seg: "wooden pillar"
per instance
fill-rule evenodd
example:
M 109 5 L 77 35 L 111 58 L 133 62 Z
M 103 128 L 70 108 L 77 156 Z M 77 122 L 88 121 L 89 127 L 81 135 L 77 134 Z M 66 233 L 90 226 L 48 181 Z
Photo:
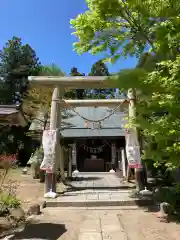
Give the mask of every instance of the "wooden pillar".
M 59 156 L 59 146 L 60 140 L 59 135 L 60 137 L 61 118 L 61 110 L 57 101 L 62 95 L 62 91 L 57 87 L 56 87 L 53 92 L 52 99 L 51 107 L 50 120 L 50 130 L 58 130 L 59 132 L 59 134 L 57 134 L 56 146 L 55 151 L 55 157 L 56 165 L 54 173 L 50 174 L 51 173 L 46 173 L 45 178 L 45 193 L 52 191 L 52 192 L 56 192 L 56 175 L 58 163 L 60 159 Z
M 63 181 L 65 181 L 64 164 L 65 160 L 65 155 L 63 147 L 60 145 L 60 165 L 61 179 Z
M 69 154 L 68 159 L 68 177 L 72 177 L 72 149 L 70 148 L 69 147 L 68 156 Z
M 115 172 L 115 167 L 116 153 L 116 147 L 115 143 L 112 143 L 111 146 L 111 160 L 112 166 L 110 172 L 113 172 L 111 173 Z
M 136 119 L 136 105 L 135 107 L 136 101 L 136 93 L 135 89 L 129 89 L 128 93 L 129 103 L 129 120 L 131 121 Z M 143 168 L 141 169 L 135 168 L 135 174 L 136 186 L 136 190 L 139 191 L 143 190 L 144 189 L 144 185 L 142 180 Z M 136 128 L 134 127 L 132 127 L 135 131 L 137 134 Z M 138 136 L 136 136 L 137 138 L 137 143 L 138 141 Z
M 75 142 L 72 146 L 72 167 L 73 173 L 78 173 L 79 172 L 77 168 L 77 155 L 76 144 Z
M 123 149 L 121 149 L 121 154 L 122 166 L 123 178 L 126 178 L 126 159 L 125 150 Z

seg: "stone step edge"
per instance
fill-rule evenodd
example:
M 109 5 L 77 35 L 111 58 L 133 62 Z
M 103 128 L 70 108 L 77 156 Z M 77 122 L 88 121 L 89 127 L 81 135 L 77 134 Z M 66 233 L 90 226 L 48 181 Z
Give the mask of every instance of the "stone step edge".
M 115 206 L 147 206 L 154 205 L 154 201 L 151 199 L 139 199 L 121 200 L 114 200 L 108 201 L 96 200 L 78 201 L 60 201 L 52 199 L 46 199 L 45 202 L 46 207 L 92 207 Z
M 129 190 L 122 190 L 118 191 L 108 191 L 110 192 L 106 191 L 102 192 L 104 191 L 99 192 L 101 191 L 85 191 L 75 192 L 77 191 L 71 192 L 65 192 L 61 194 L 58 195 L 58 197 L 65 196 L 72 196 L 70 195 L 74 196 L 74 194 L 77 196 L 82 195 L 80 196 L 86 195 L 90 195 L 88 194 L 94 195 L 103 194 L 107 194 L 109 195 L 118 194 L 116 195 L 121 194 L 127 193 L 131 194 L 131 191 Z

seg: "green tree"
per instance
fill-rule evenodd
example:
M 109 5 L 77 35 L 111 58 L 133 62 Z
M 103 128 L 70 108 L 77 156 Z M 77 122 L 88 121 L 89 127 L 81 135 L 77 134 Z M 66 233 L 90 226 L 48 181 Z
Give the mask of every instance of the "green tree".
M 92 65 L 91 72 L 87 75 L 92 76 L 110 76 L 110 74 L 108 68 L 105 63 L 101 60 L 100 60 L 96 62 Z M 103 89 L 94 89 L 92 92 L 92 89 L 88 90 L 88 98 L 93 98 L 102 99 L 107 97 L 107 95 L 112 94 L 113 89 L 105 89 L 101 88 Z
M 43 112 L 44 118 L 43 123 L 44 121 L 44 128 L 46 127 L 47 119 L 48 119 L 51 105 L 53 89 L 51 88 L 43 87 L 39 87 L 37 88 L 30 88 L 28 91 L 27 97 L 24 99 L 23 106 L 24 111 L 29 120 L 31 121 L 35 118 L 37 118 L 37 114 L 40 112 Z M 55 64 L 51 64 L 53 65 L 42 66 L 38 75 L 43 76 L 63 76 L 65 75 L 63 71 L 57 66 Z
M 180 61 L 180 36 L 179 31 L 180 23 L 179 19 L 180 7 L 180 2 L 176 0 L 172 1 L 168 0 L 163 1 L 157 0 L 138 1 L 132 0 L 127 1 L 119 0 L 87 0 L 89 9 L 83 14 L 78 15 L 76 19 L 71 21 L 71 23 L 75 30 L 74 34 L 78 37 L 78 41 L 74 45 L 78 53 L 91 52 L 92 54 L 105 53 L 105 59 L 113 63 L 121 57 L 135 56 L 141 59 L 135 69 L 125 69 L 116 74 L 111 77 L 123 92 L 131 88 L 137 89 L 137 118 L 135 123 L 144 137 L 145 141 L 143 148 L 143 154 L 144 158 L 152 158 L 156 165 L 163 164 L 172 169 L 180 166 L 180 162 L 178 158 L 180 153 L 179 140 L 179 127 L 180 123 L 179 118 L 179 95 L 180 77 L 179 73 Z M 149 53 L 144 53 L 147 49 Z
M 40 75 L 45 76 L 65 76 L 65 74 L 57 65 L 53 63 L 54 64 L 42 66 L 41 70 Z
M 71 93 L 72 97 L 72 98 L 83 99 L 85 95 L 85 93 L 84 89 L 76 89 L 76 91 Z M 76 67 L 72 67 L 71 71 L 70 72 L 70 76 L 85 76 L 85 74 L 83 74 L 79 73 L 78 69 Z
M 0 52 L 0 73 L 1 81 L 0 102 L 7 104 L 13 104 L 18 102 L 22 102 L 22 100 L 27 93 L 28 83 L 28 76 L 34 75 L 38 75 L 41 66 L 39 60 L 36 55 L 35 51 L 27 44 L 23 45 L 20 38 L 14 37 L 8 41 Z
M 101 60 L 98 61 L 92 65 L 91 72 L 90 71 L 89 76 L 110 76 L 109 71 L 107 67 L 103 61 Z
M 23 45 L 20 38 L 14 37 L 8 41 L 0 52 L 0 100 L 1 104 L 19 104 L 23 102 L 23 100 L 27 93 L 28 83 L 28 76 L 33 75 L 38 75 L 40 71 L 41 65 L 38 59 L 34 50 L 27 44 Z M 17 160 L 27 161 L 28 157 L 28 151 L 30 151 L 30 138 L 26 135 L 29 125 L 25 128 L 13 126 L 6 126 L 6 128 L 2 128 L 0 132 L 0 154 L 5 153 L 16 153 L 19 151 L 24 152 L 22 158 Z
M 179 40 L 180 36 L 175 29 L 179 29 L 179 19 L 178 17 L 180 9 L 180 2 L 177 0 L 172 1 L 168 0 L 163 1 L 159 0 L 146 1 L 140 0 L 139 1 L 133 0 L 126 1 L 122 0 L 114 0 L 110 1 L 106 0 L 87 0 L 88 7 L 89 9 L 83 14 L 79 14 L 76 19 L 70 21 L 75 30 L 74 34 L 77 36 L 78 40 L 74 45 L 78 53 L 90 52 L 93 54 L 97 54 L 100 52 L 106 52 L 105 58 L 113 63 L 122 56 L 141 56 L 145 49 L 149 48 L 149 50 L 159 55 L 159 58 L 165 59 L 173 56 L 179 52 Z

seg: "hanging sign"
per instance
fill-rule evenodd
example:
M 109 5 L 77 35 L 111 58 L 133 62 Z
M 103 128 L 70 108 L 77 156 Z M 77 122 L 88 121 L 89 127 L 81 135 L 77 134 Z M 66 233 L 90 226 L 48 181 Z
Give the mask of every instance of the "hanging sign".
M 44 157 L 40 167 L 41 170 L 45 170 L 45 171 L 50 173 L 54 172 L 56 160 L 55 157 L 55 151 L 57 139 L 57 134 L 58 134 L 57 130 L 44 130 L 43 133 L 43 137 L 42 141 L 44 153 Z
M 84 144 L 84 148 L 85 150 L 90 152 L 91 153 L 96 153 L 94 154 L 99 153 L 103 151 L 103 148 L 101 147 L 95 148 L 89 147 L 85 145 Z
M 130 168 L 142 168 L 141 160 L 140 151 L 140 147 L 138 146 L 131 146 L 127 145 L 126 148 L 126 153 L 127 157 L 128 165 Z
M 101 127 L 102 129 L 101 122 L 94 122 L 88 121 L 86 120 L 84 124 L 85 129 L 86 128 L 89 128 L 93 130 L 97 129 L 101 129 Z
M 90 148 L 90 153 L 96 153 L 94 154 L 99 153 L 103 151 L 102 148 Z
M 140 149 L 139 143 L 137 137 L 137 133 L 135 129 L 131 129 L 131 131 L 129 131 L 126 137 L 126 153 L 127 157 L 128 165 L 130 168 L 142 168 L 141 160 Z

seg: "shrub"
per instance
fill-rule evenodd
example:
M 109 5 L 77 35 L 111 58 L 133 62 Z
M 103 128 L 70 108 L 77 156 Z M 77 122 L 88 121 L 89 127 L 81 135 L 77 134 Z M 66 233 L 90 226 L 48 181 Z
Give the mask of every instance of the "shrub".
M 166 202 L 168 203 L 173 207 L 174 211 L 179 211 L 180 203 L 180 192 L 179 188 L 180 189 L 179 185 L 177 185 L 173 187 L 161 187 L 157 193 L 155 195 L 157 201 L 160 202 Z
M 16 192 L 17 186 L 18 186 L 16 181 L 14 182 L 10 180 L 5 182 L 7 176 L 9 171 L 16 162 L 16 155 L 1 155 L 0 158 L 0 167 L 2 170 L 0 186 L 0 214 L 1 214 L 5 213 L 3 212 L 10 208 L 15 208 L 19 206 L 20 204 L 20 200 L 16 198 Z
M 6 208 L 15 208 L 19 207 L 21 203 L 20 202 L 20 201 L 16 196 L 11 194 L 8 192 L 1 192 L 0 195 L 0 202 L 1 206 L 3 209 Z
M 0 191 L 2 191 L 2 187 L 7 176 L 8 172 L 16 162 L 16 155 L 0 155 L 0 168 L 3 169 L 3 174 L 2 172 L 0 187 Z

